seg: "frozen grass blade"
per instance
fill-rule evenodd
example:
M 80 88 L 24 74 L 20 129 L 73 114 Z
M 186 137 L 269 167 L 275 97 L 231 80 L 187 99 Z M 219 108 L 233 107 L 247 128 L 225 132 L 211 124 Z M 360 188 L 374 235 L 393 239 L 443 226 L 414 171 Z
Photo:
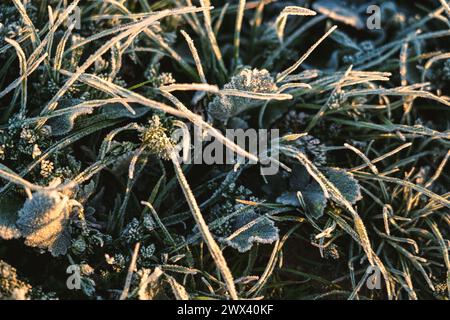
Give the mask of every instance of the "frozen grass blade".
M 214 260 L 216 265 L 223 277 L 230 296 L 233 300 L 237 300 L 238 298 L 237 292 L 234 283 L 233 277 L 223 256 L 222 252 L 213 237 L 201 213 L 196 200 L 185 177 L 177 158 L 176 154 L 172 153 L 172 160 L 177 177 L 186 199 L 188 203 L 194 218 L 201 233 L 204 241 L 205 241 Z
M 239 0 L 239 4 L 237 12 L 235 25 L 234 42 L 234 66 L 238 66 L 239 56 L 239 52 L 240 48 L 242 23 L 243 22 L 245 6 L 246 4 L 246 0 Z
M 210 0 L 200 0 L 200 3 L 203 9 L 204 20 L 206 32 L 212 49 L 215 55 L 221 69 L 221 71 L 225 74 L 227 74 L 227 70 L 224 63 L 223 59 L 222 54 L 218 45 L 216 37 L 212 28 L 211 15 L 210 10 L 211 6 L 210 4 Z
M 127 299 L 132 279 L 132 277 L 136 267 L 137 258 L 139 254 L 140 245 L 139 241 L 135 246 L 130 264 L 126 278 L 125 284 L 120 297 L 120 300 L 124 300 Z
M 160 12 L 145 19 L 135 24 L 134 26 L 127 30 L 122 32 L 106 43 L 102 46 L 93 54 L 80 66 L 77 69 L 75 73 L 71 76 L 42 110 L 41 114 L 46 114 L 57 107 L 57 103 L 58 101 L 84 72 L 94 63 L 96 59 L 100 57 L 114 46 L 118 42 L 127 37 L 138 34 L 150 25 L 163 18 L 168 16 L 192 12 L 196 12 L 200 9 L 194 8 L 185 8 L 181 9 L 175 9 L 170 11 L 168 10 Z M 44 123 L 40 123 L 41 127 Z
M 439 0 L 446 12 L 450 19 L 450 6 L 447 2 L 446 0 Z
M 284 37 L 284 32 L 286 25 L 288 16 L 290 15 L 301 16 L 315 16 L 317 13 L 314 11 L 306 8 L 295 6 L 286 6 L 282 11 L 277 18 L 275 23 L 277 28 L 277 34 L 280 40 L 282 41 Z
M 22 80 L 21 95 L 21 107 L 19 113 L 20 115 L 24 116 L 26 111 L 27 101 L 27 72 L 28 74 L 27 68 L 28 70 L 25 54 L 19 44 L 15 41 L 11 39 L 6 38 L 5 41 L 14 47 L 16 51 L 18 59 L 19 59 L 20 71 Z
M 206 84 L 207 82 L 200 58 L 197 50 L 193 41 L 189 35 L 183 30 L 181 30 L 182 35 L 183 35 L 187 42 L 192 55 L 201 81 Z
M 283 81 L 286 77 L 292 73 L 297 70 L 297 69 L 311 54 L 333 31 L 337 29 L 337 26 L 334 26 L 328 30 L 315 44 L 308 49 L 308 50 L 295 64 L 288 68 L 284 71 L 277 75 L 277 82 L 279 82 Z

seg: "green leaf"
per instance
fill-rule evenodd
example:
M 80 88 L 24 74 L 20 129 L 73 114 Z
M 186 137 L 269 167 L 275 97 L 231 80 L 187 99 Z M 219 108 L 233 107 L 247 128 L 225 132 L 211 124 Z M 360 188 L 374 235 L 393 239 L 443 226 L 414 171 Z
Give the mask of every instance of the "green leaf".
M 305 206 L 304 208 L 308 214 L 317 219 L 322 216 L 327 202 L 325 195 L 317 182 L 313 180 L 306 170 L 303 166 L 296 165 L 293 169 L 289 182 L 290 188 L 293 191 L 286 192 L 276 199 L 277 203 L 299 207 L 302 206 L 299 200 L 299 196 L 302 198 Z
M 317 219 L 322 216 L 326 205 L 326 199 L 321 189 L 316 184 L 312 184 L 307 186 L 305 190 L 294 192 L 286 192 L 284 193 L 276 199 L 276 202 L 284 205 L 288 205 L 297 207 L 301 207 L 297 193 L 300 192 L 306 207 L 304 209 L 313 217 Z
M 138 118 L 144 115 L 151 110 L 150 108 L 145 106 L 139 105 L 132 105 L 135 112 L 135 114 L 133 114 L 121 104 L 117 103 L 112 103 L 114 104 L 109 104 L 104 106 L 102 109 L 101 115 L 105 116 L 105 118 L 112 120 L 116 119 L 125 118 L 134 118 L 132 119 Z
M 327 200 L 323 192 L 320 187 L 317 183 L 312 183 L 306 187 L 306 190 L 302 192 L 302 195 L 307 209 L 309 214 L 316 219 L 317 219 L 323 216 L 324 210 L 326 206 Z

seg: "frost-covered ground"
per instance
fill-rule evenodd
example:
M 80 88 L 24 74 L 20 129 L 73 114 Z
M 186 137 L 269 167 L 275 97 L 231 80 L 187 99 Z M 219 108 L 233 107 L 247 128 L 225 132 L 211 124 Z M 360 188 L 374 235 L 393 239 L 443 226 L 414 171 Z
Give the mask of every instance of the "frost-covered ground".
M 240 0 L 217 1 L 201 0 L 120 0 L 112 1 L 14 0 L 0 2 L 0 299 L 388 299 L 446 299 L 450 298 L 449 216 L 450 74 L 450 5 L 444 0 L 402 1 L 314 0 L 310 1 Z M 252 152 L 252 146 L 258 147 L 265 136 L 267 148 Z M 235 162 L 226 156 L 236 154 Z

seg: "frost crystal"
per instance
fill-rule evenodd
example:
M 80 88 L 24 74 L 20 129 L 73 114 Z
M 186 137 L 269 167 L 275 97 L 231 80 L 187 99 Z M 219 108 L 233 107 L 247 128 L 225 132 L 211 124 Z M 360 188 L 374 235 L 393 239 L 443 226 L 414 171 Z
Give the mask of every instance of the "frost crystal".
M 152 261 L 150 260 L 153 256 L 155 252 L 155 248 L 156 249 L 154 244 L 150 244 L 147 246 L 142 246 L 140 250 L 140 253 L 138 259 L 138 263 L 139 265 L 144 267 L 148 267 L 152 265 Z
M 33 125 L 24 123 L 19 115 L 14 115 L 8 122 L 8 126 L 5 130 L 0 130 L 0 158 L 4 164 L 16 172 L 20 172 L 27 169 L 27 165 L 42 156 L 43 152 L 53 146 L 56 141 L 52 139 L 52 127 L 46 125 L 40 128 L 35 128 Z M 65 148 L 51 153 L 46 159 L 41 161 L 28 175 L 28 179 L 39 185 L 47 185 L 56 178 L 60 178 L 63 180 L 71 180 L 79 171 L 82 165 L 71 154 L 71 149 Z
M 51 175 L 54 169 L 54 166 L 53 162 L 46 160 L 42 160 L 40 165 L 41 167 L 40 173 L 42 177 L 47 178 Z
M 64 255 L 71 244 L 70 234 L 68 230 L 70 210 L 69 201 L 68 197 L 56 192 L 38 192 L 33 194 L 32 199 L 28 199 L 18 214 L 17 225 L 23 237 L 25 237 L 25 244 L 32 247 L 36 247 L 49 250 L 53 256 Z
M 143 218 L 143 224 L 144 228 L 148 231 L 151 231 L 155 229 L 156 228 L 156 224 L 154 220 L 150 214 L 145 214 Z
M 176 82 L 174 78 L 173 77 L 172 73 L 162 72 L 159 71 L 159 65 L 150 65 L 146 71 L 145 72 L 145 76 L 150 82 L 152 86 L 157 88 L 161 86 L 168 85 L 172 84 Z
M 343 169 L 337 168 L 325 168 L 324 173 L 330 182 L 334 184 L 345 198 L 351 203 L 354 204 L 362 198 L 361 189 L 358 183 L 358 181 L 354 178 L 352 174 L 347 172 Z
M 14 239 L 20 237 L 20 232 L 16 224 L 17 217 L 17 213 L 20 208 L 21 204 L 21 199 L 13 194 L 7 194 L 7 195 L 0 197 L 0 206 L 1 210 L 0 215 L 0 239 L 2 238 L 6 240 Z
M 232 77 L 230 82 L 225 85 L 223 89 L 231 89 L 256 93 L 274 93 L 278 89 L 273 79 L 267 70 L 249 69 L 244 69 L 237 75 Z M 255 100 L 248 98 L 219 95 L 209 104 L 208 109 L 210 115 L 214 118 L 220 121 L 226 122 L 229 118 L 234 116 L 241 112 L 245 111 Z
M 83 238 L 78 238 L 78 239 L 74 241 L 71 248 L 74 253 L 79 255 L 85 252 L 87 248 L 87 245 Z
M 331 244 L 324 249 L 324 257 L 327 259 L 338 260 L 340 257 L 339 251 L 337 245 L 333 244 Z
M 114 271 L 117 272 L 121 272 L 126 266 L 126 260 L 124 256 L 122 254 L 118 253 L 113 256 L 111 256 L 107 254 L 105 255 L 105 259 L 107 263 L 107 264 L 111 265 Z
M 15 39 L 26 32 L 27 32 L 26 28 L 16 7 L 11 3 L 10 5 L 6 4 L 8 2 L 2 2 L 2 5 L 0 7 L 0 46 L 3 46 L 5 44 L 4 39 L 6 38 Z M 31 4 L 25 2 L 24 6 L 25 6 L 28 15 L 33 22 L 35 22 L 37 17 L 37 11 L 36 7 Z

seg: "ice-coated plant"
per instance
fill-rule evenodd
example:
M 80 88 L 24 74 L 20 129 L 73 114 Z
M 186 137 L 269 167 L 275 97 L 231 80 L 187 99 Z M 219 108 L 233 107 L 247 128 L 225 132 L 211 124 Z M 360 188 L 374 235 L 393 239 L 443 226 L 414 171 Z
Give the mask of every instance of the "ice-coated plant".
M 243 212 L 223 223 L 229 227 L 219 231 L 219 241 L 225 245 L 228 245 L 242 253 L 251 249 L 253 245 L 257 243 L 266 244 L 270 244 L 279 239 L 279 231 L 273 220 L 261 213 L 256 208 L 252 210 L 243 210 L 239 206 L 235 206 L 235 212 L 241 210 Z M 228 213 L 230 216 L 232 213 Z M 224 219 L 227 219 L 225 215 Z
M 314 137 L 310 135 L 304 135 L 293 139 L 288 139 L 282 142 L 283 145 L 289 148 L 292 148 L 297 151 L 305 154 L 315 165 L 320 166 L 324 166 L 327 162 L 327 158 L 324 145 L 319 139 Z
M 72 213 L 72 204 L 67 196 L 57 192 L 40 192 L 33 194 L 31 199 L 27 200 L 22 208 L 18 213 L 18 218 L 16 223 L 22 237 L 24 237 L 26 245 L 43 249 L 46 249 L 54 256 L 64 255 L 67 251 L 71 244 L 71 238 L 69 230 L 70 217 Z
M 0 298 L 52 298 L 38 286 L 57 292 L 61 299 L 298 299 L 450 299 L 448 164 L 450 158 L 448 108 L 450 104 L 449 38 L 450 12 L 444 0 L 422 1 L 413 5 L 404 1 L 317 0 L 305 1 L 191 1 L 143 0 L 111 1 L 12 0 L 0 3 Z M 257 164 L 216 165 L 179 163 L 171 134 L 180 127 L 186 133 L 201 128 L 204 148 L 212 139 L 242 157 L 254 160 Z M 279 172 L 271 177 L 260 174 L 260 159 L 227 137 L 228 129 L 280 129 L 279 150 Z M 81 290 L 68 290 L 63 275 L 68 263 L 80 269 Z M 381 29 L 367 29 L 367 7 L 376 4 L 382 11 Z M 380 272 L 381 290 L 371 290 L 366 284 L 372 268 Z M 72 17 L 79 8 L 82 14 L 75 25 Z M 32 288 L 20 279 L 23 269 Z
M 267 70 L 249 69 L 245 68 L 236 75 L 231 78 L 230 82 L 224 85 L 224 89 L 231 90 L 238 90 L 255 93 L 276 93 L 278 88 L 273 78 Z M 251 107 L 255 100 L 246 97 L 218 95 L 215 99 L 208 104 L 208 112 L 213 118 L 223 122 L 225 122 L 230 118 L 235 116 Z
M 306 168 L 300 165 L 296 165 L 293 170 L 289 180 L 289 191 L 284 193 L 277 198 L 277 202 L 284 204 L 303 208 L 308 214 L 317 219 L 323 216 L 324 210 L 327 204 L 327 198 L 322 188 L 318 182 L 311 177 Z M 323 173 L 337 188 L 350 203 L 354 204 L 362 198 L 360 187 L 358 183 L 351 174 L 342 169 L 336 168 L 323 168 Z
M 80 170 L 80 162 L 75 158 L 70 150 L 53 152 L 50 156 L 44 159 L 30 169 L 27 169 L 27 164 L 40 158 L 47 149 L 51 147 L 55 140 L 53 140 L 53 127 L 55 136 L 71 130 L 75 116 L 62 116 L 59 118 L 60 122 L 51 122 L 52 125 L 46 125 L 40 128 L 36 128 L 29 124 L 24 123 L 17 114 L 9 120 L 8 127 L 0 131 L 0 144 L 2 152 L 0 152 L 0 158 L 4 164 L 17 171 L 30 170 L 30 174 L 38 185 L 47 185 L 55 179 L 72 179 Z M 80 114 L 76 112 L 73 114 Z
M 141 226 L 139 221 L 135 218 L 133 218 L 133 219 L 130 223 L 126 225 L 122 233 L 122 237 L 124 238 L 127 243 L 134 243 L 138 241 L 142 238 L 143 234 L 142 226 Z
M 23 22 L 19 13 L 16 8 L 12 3 L 8 4 L 4 3 L 0 8 L 0 46 L 5 45 L 5 38 L 14 39 L 20 38 L 26 34 L 26 26 Z M 32 2 L 28 2 L 25 7 L 27 11 L 29 17 L 32 21 L 36 21 L 37 15 L 37 10 L 36 6 Z
M 275 225 L 268 212 L 258 207 L 259 199 L 253 196 L 251 191 L 247 188 L 243 186 L 237 186 L 233 183 L 227 186 L 225 201 L 219 205 L 214 206 L 211 210 L 208 216 L 208 225 L 211 231 L 218 240 L 222 244 L 233 248 L 242 253 L 250 250 L 254 244 L 260 243 L 263 244 L 269 244 L 279 239 L 279 230 Z M 249 205 L 234 200 L 234 198 L 247 201 L 254 204 L 249 206 Z M 190 239 L 196 239 L 198 234 L 198 229 L 194 227 L 194 234 Z
M 48 125 L 51 129 L 51 135 L 56 137 L 65 135 L 69 133 L 74 129 L 77 118 L 84 115 L 90 114 L 93 112 L 93 108 L 88 106 L 79 106 L 84 102 L 80 99 L 73 99 L 69 100 L 62 100 L 60 103 L 60 110 L 66 113 L 52 118 L 48 120 Z

